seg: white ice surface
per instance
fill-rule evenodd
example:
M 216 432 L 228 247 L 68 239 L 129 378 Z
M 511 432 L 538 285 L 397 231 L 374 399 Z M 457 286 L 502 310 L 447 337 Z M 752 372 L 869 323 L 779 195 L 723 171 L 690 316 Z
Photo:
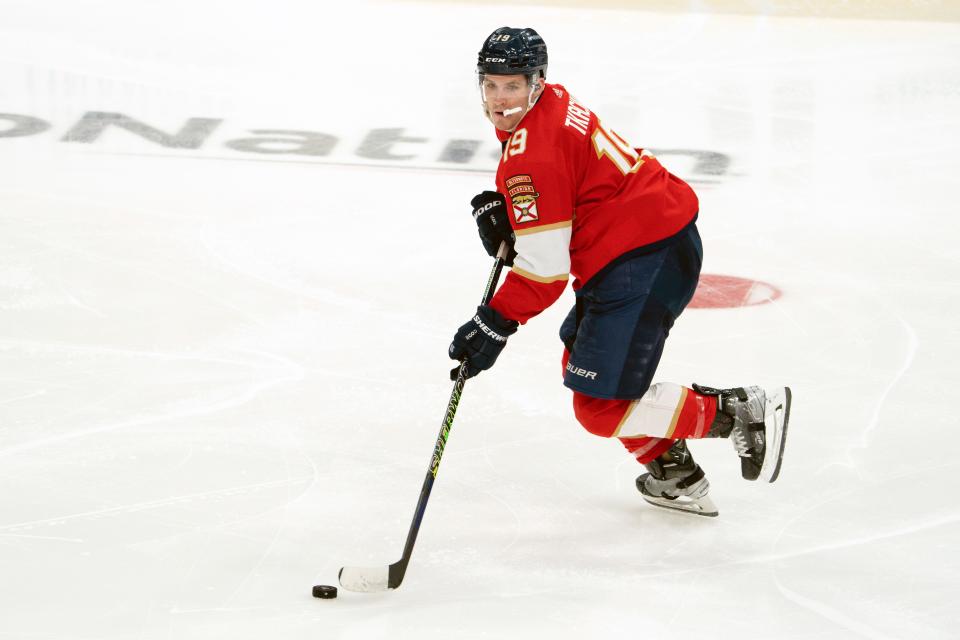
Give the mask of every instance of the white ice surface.
M 0 639 L 506 638 L 951 638 L 960 626 L 960 520 L 956 393 L 960 358 L 957 187 L 960 99 L 960 27 L 952 23 L 794 19 L 442 4 L 349 3 L 331 17 L 320 4 L 284 2 L 0 2 L 0 113 L 37 117 L 50 127 L 31 136 L 0 137 Z M 670 513 L 644 504 L 632 484 L 639 467 L 617 444 L 590 436 L 576 424 L 559 377 L 558 327 L 572 294 L 518 332 L 494 370 L 468 383 L 405 582 L 397 592 L 313 600 L 311 584 L 334 584 L 341 565 L 384 566 L 398 559 L 448 396 L 447 341 L 477 303 L 489 267 L 467 214 L 470 196 L 491 186 L 496 141 L 480 114 L 472 70 L 476 49 L 488 31 L 505 23 L 536 26 L 551 46 L 551 79 L 564 83 L 631 142 L 655 149 L 703 149 L 731 156 L 726 175 L 700 175 L 680 156 L 663 161 L 695 184 L 701 199 L 706 272 L 761 279 L 784 292 L 775 303 L 734 309 L 690 309 L 675 326 L 659 373 L 663 380 L 721 385 L 791 384 L 795 401 L 783 472 L 773 486 L 744 482 L 728 442 L 693 443 L 721 513 L 715 520 Z M 171 134 L 192 117 L 224 120 L 201 149 L 168 149 L 115 127 L 93 143 L 62 141 L 84 112 L 122 113 Z M 242 153 L 225 142 L 276 129 L 324 132 L 340 140 L 327 157 Z M 370 130 L 391 128 L 426 140 L 400 142 L 388 151 L 416 157 L 376 162 L 353 152 Z M 434 161 L 452 138 L 485 141 L 467 172 Z

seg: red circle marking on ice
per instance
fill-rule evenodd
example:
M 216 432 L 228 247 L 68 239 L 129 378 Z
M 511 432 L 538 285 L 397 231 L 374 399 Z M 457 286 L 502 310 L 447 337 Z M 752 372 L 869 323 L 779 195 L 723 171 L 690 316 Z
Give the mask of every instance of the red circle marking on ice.
M 708 274 L 701 274 L 698 287 L 688 308 L 731 308 L 757 305 L 771 302 L 779 298 L 782 292 L 771 284 L 750 279 L 731 276 Z

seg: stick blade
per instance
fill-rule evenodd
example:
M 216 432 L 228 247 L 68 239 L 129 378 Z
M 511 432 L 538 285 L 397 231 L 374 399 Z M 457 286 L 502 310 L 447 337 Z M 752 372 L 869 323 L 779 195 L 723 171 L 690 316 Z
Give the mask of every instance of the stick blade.
M 368 593 L 380 592 L 388 590 L 389 567 L 344 567 L 339 570 L 339 582 L 342 587 L 350 591 Z

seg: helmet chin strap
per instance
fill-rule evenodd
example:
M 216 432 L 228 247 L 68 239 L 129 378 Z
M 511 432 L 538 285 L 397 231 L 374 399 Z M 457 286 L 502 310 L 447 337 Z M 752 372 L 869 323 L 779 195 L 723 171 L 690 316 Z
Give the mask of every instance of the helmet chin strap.
M 532 108 L 536 102 L 534 99 L 534 93 L 540 85 L 537 83 L 532 85 L 528 97 L 528 110 Z

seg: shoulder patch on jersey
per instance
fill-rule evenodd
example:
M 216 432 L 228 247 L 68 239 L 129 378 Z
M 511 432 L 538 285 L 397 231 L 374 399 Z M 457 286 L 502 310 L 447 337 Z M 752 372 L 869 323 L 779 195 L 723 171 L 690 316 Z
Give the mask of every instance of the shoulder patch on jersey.
M 552 88 L 557 98 L 563 98 L 564 94 L 564 92 L 558 88 L 554 87 Z
M 524 174 L 509 177 L 505 182 L 511 202 L 515 221 L 519 224 L 537 221 L 539 217 L 536 205 L 536 200 L 540 195 L 534 187 L 531 176 Z
M 524 174 L 520 174 L 509 178 L 504 182 L 508 190 L 516 184 L 525 183 L 532 183 L 532 177 L 528 175 Z

